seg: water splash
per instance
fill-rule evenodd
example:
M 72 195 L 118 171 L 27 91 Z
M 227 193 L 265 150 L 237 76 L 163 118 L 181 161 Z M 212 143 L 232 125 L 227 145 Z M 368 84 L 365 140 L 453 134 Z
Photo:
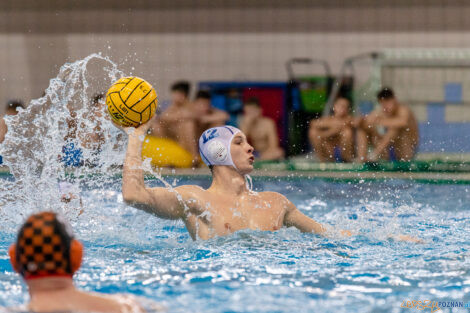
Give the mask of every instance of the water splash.
M 5 140 L 0 146 L 0 152 L 14 177 L 14 181 L 4 181 L 0 189 L 1 218 L 8 221 L 21 221 L 27 215 L 35 211 L 48 209 L 64 213 L 64 206 L 60 199 L 61 195 L 57 182 L 66 180 L 79 190 L 80 185 L 86 183 L 89 188 L 102 188 L 107 179 L 104 175 L 115 165 L 123 162 L 126 137 L 106 118 L 104 99 L 97 103 L 92 102 L 93 96 L 105 92 L 111 83 L 124 75 L 110 59 L 99 54 L 92 54 L 84 59 L 63 65 L 57 77 L 50 80 L 50 84 L 42 97 L 31 101 L 27 108 L 19 111 L 18 115 L 5 117 L 8 128 Z M 61 159 L 63 155 L 63 148 L 68 143 L 80 149 L 84 165 L 74 169 L 72 174 Z M 15 208 L 22 207 L 20 212 L 7 204 L 16 201 Z

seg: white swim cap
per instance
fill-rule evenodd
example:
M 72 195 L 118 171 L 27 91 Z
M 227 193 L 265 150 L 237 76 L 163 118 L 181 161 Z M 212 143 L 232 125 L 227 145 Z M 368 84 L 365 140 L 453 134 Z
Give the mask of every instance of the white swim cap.
M 232 139 L 238 133 L 242 131 L 237 128 L 230 126 L 222 126 L 208 129 L 203 133 L 199 139 L 199 148 L 201 157 L 204 163 L 209 166 L 218 165 L 227 165 L 232 166 L 237 169 L 232 160 L 230 148 Z

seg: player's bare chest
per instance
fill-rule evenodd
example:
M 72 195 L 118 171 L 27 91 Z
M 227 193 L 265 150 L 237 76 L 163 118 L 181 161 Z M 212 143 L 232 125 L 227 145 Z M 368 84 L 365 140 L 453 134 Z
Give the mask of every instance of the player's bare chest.
M 254 197 L 252 198 L 239 199 L 235 201 L 228 199 L 221 199 L 214 201 L 206 207 L 204 214 L 207 218 L 207 223 L 214 228 L 231 232 L 245 228 L 264 230 L 278 230 L 282 225 L 284 211 L 281 205 L 259 198 Z

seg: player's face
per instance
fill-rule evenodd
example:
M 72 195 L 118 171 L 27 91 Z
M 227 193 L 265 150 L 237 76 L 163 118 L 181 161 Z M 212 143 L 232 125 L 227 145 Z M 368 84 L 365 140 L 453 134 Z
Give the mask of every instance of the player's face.
M 382 109 L 385 115 L 392 115 L 395 113 L 397 106 L 396 99 L 392 98 L 393 99 L 384 99 L 380 101 L 380 103 L 382 107 Z
M 339 99 L 335 102 L 334 106 L 333 111 L 334 109 L 334 115 L 337 117 L 341 117 L 339 118 L 345 117 L 349 115 L 349 104 L 348 100 L 344 99 Z
M 246 174 L 250 173 L 253 169 L 254 157 L 253 153 L 254 149 L 247 141 L 246 136 L 241 132 L 240 132 L 233 137 L 231 144 L 231 154 L 232 160 L 237 168 L 242 174 Z

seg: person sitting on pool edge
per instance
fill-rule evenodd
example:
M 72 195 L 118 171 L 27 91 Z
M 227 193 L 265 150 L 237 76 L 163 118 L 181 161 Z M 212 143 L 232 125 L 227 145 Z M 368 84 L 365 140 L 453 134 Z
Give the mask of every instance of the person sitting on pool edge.
M 261 160 L 280 160 L 284 158 L 284 150 L 280 147 L 276 124 L 271 118 L 265 117 L 262 114 L 262 109 L 258 99 L 256 98 L 249 98 L 244 105 L 244 113 L 240 122 L 240 130 L 246 135 L 249 144 L 253 145 L 254 149 L 254 154 Z
M 410 108 L 398 102 L 392 89 L 385 87 L 377 94 L 377 98 L 380 104 L 380 108 L 366 116 L 358 123 L 357 134 L 358 163 L 367 161 L 374 162 L 383 159 L 387 159 L 391 161 L 409 161 L 414 157 L 418 143 L 418 125 L 415 117 Z M 369 142 L 373 144 L 374 148 L 371 154 L 367 156 Z
M 247 188 L 245 176 L 253 171 L 253 148 L 247 141 L 245 134 L 238 129 L 230 126 L 217 127 L 206 130 L 199 139 L 199 146 L 202 160 L 209 166 L 212 172 L 212 185 L 207 190 L 195 185 L 180 186 L 170 190 L 162 187 L 150 188 L 145 187 L 141 153 L 143 139 L 151 123 L 146 123 L 134 129 L 130 128 L 124 129 L 129 135 L 127 151 L 123 169 L 122 190 L 123 200 L 128 204 L 164 219 L 182 220 L 194 241 L 198 238 L 205 240 L 217 236 L 226 236 L 239 230 L 248 229 L 267 231 L 276 231 L 284 226 L 289 227 L 293 226 L 304 232 L 309 232 L 325 235 L 327 231 L 327 227 L 306 216 L 296 208 L 294 204 L 281 194 L 274 192 L 253 192 Z M 416 239 L 408 236 L 399 235 L 397 239 L 416 241 Z M 351 232 L 347 230 L 337 230 L 342 236 L 351 236 Z
M 151 135 L 162 138 L 168 138 L 174 140 L 183 148 L 191 154 L 193 159 L 192 162 L 194 166 L 198 165 L 200 161 L 197 149 L 196 136 L 196 119 L 194 111 L 189 100 L 190 89 L 191 87 L 190 83 L 186 81 L 178 81 L 171 86 L 171 103 L 156 119 L 152 119 L 152 131 Z
M 146 312 L 129 296 L 108 296 L 85 292 L 76 289 L 73 283 L 73 275 L 80 267 L 82 261 L 83 247 L 81 243 L 75 239 L 70 225 L 58 214 L 51 212 L 42 212 L 30 216 L 19 230 L 16 243 L 12 244 L 9 250 L 10 260 L 14 270 L 20 274 L 27 284 L 30 295 L 30 301 L 27 307 L 27 311 L 38 312 L 113 312 Z
M 310 142 L 314 149 L 316 155 L 321 162 L 332 162 L 337 161 L 351 162 L 354 157 L 354 137 L 353 118 L 350 112 L 350 101 L 340 96 L 335 102 L 333 108 L 333 115 L 315 119 L 310 122 L 309 135 Z

